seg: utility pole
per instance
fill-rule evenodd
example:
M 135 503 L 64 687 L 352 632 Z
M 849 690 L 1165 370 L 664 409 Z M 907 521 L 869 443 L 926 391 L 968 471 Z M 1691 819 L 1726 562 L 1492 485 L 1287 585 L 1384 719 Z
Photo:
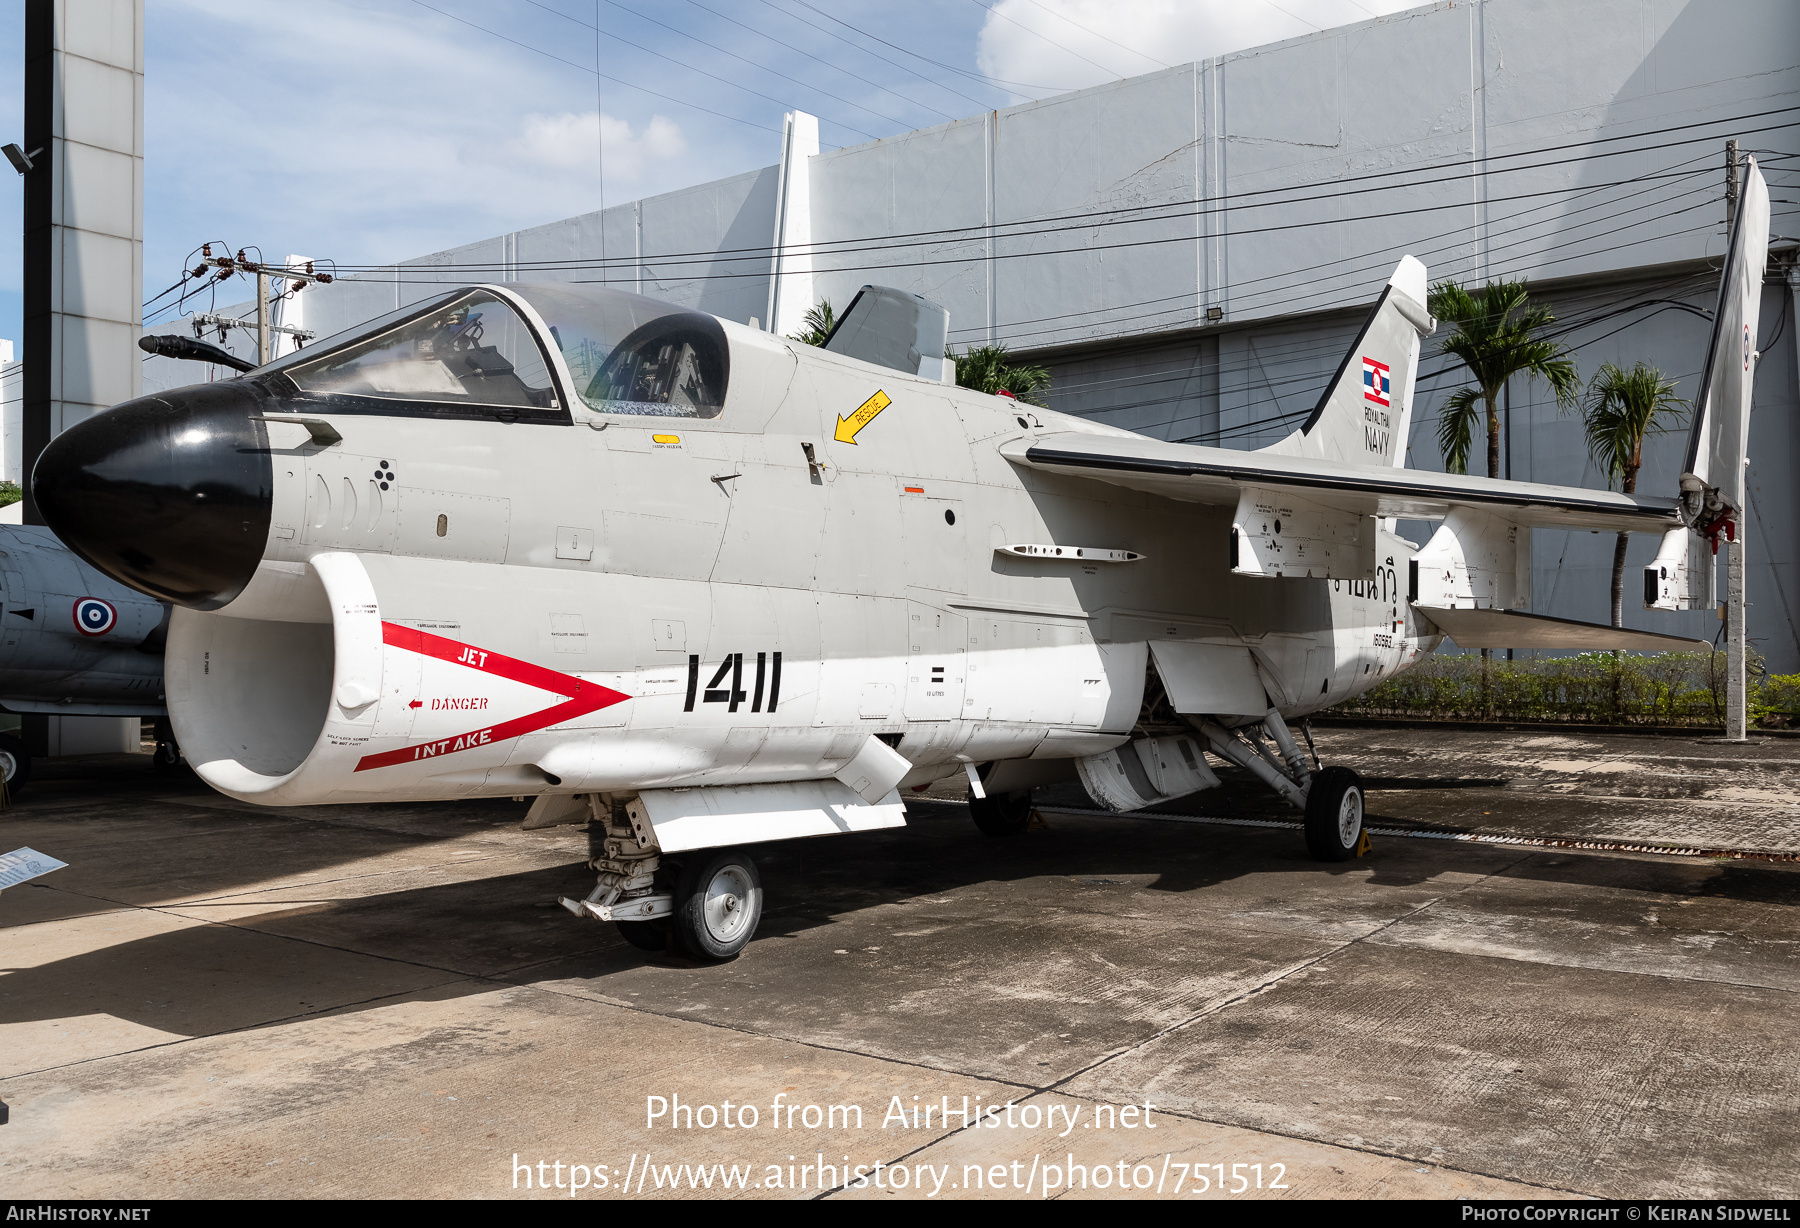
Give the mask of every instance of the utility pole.
M 258 367 L 270 361 L 273 340 L 269 309 L 270 279 L 285 280 L 295 283 L 295 289 L 310 283 L 329 284 L 334 280 L 331 274 L 315 272 L 312 261 L 307 261 L 304 268 L 289 268 L 246 259 L 243 248 L 234 256 L 214 256 L 209 243 L 203 247 L 201 263 L 188 274 L 193 278 L 201 278 L 210 270 L 218 270 L 218 280 L 224 280 L 238 272 L 250 273 L 256 276 Z
M 1726 545 L 1727 573 L 1726 637 L 1727 641 L 1726 741 L 1747 742 L 1747 713 L 1745 564 L 1747 507 L 1739 510 L 1735 531 Z M 1738 142 L 1733 139 L 1726 142 L 1726 205 L 1728 233 L 1736 226 L 1739 197 L 1738 162 Z M 1749 497 L 1747 483 L 1745 489 L 1746 505 Z
M 197 337 L 203 325 L 216 326 L 220 331 L 221 340 L 229 329 L 246 327 L 246 319 L 210 312 L 197 312 L 185 318 L 195 325 Z M 316 339 L 317 331 L 288 325 L 269 325 L 267 332 L 277 335 L 286 334 L 296 339 L 296 345 Z
M 1735 221 L 1739 195 L 1739 185 L 1737 172 L 1738 156 L 1738 143 L 1736 139 L 1730 139 L 1726 141 L 1725 184 L 1726 222 L 1727 232 Z

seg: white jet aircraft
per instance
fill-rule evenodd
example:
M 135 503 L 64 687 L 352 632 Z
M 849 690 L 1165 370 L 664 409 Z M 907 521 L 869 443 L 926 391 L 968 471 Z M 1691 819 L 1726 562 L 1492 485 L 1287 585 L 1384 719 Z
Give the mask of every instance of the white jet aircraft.
M 1074 774 L 1108 808 L 1132 811 L 1217 784 L 1205 753 L 1246 768 L 1304 813 L 1308 848 L 1326 860 L 1352 857 L 1363 830 L 1363 788 L 1349 768 L 1308 766 L 1288 723 L 1384 681 L 1453 636 L 1461 646 L 1661 649 L 1698 642 L 1527 615 L 1531 530 L 1540 527 L 1666 533 L 1655 605 L 1687 603 L 1688 522 L 1721 523 L 1741 502 L 1733 459 L 1691 462 L 1692 511 L 1679 500 L 1412 471 L 1402 467 L 1421 339 L 1432 332 L 1425 267 L 1403 258 L 1304 428 L 1258 453 L 1170 443 L 958 388 L 944 356 L 945 311 L 907 292 L 866 286 L 822 349 L 619 291 L 571 284 L 467 285 L 418 302 L 232 380 L 146 396 L 75 426 L 50 443 L 34 473 L 36 500 L 59 535 L 99 569 L 177 607 L 167 636 L 166 687 L 175 734 L 203 780 L 235 798 L 278 805 L 534 795 L 526 827 L 591 821 L 599 886 L 571 912 L 617 923 L 633 943 L 728 959 L 755 933 L 763 896 L 745 843 L 903 825 L 901 789 L 966 772 L 976 823 L 992 834 L 1022 830 L 1033 784 Z M 1767 195 L 1752 165 L 1729 277 L 1758 283 L 1766 240 Z M 1718 384 L 1694 437 L 1704 457 L 1741 449 L 1747 395 L 1728 405 Z M 1443 521 L 1423 549 L 1392 532 L 1401 516 Z M 1740 293 L 1744 337 L 1755 336 L 1754 288 Z M 1736 328 L 1713 349 L 1735 367 Z

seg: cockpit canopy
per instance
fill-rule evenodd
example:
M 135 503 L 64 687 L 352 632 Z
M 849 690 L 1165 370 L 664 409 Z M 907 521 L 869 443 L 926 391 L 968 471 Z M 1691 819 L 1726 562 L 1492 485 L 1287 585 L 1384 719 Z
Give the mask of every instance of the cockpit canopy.
M 515 420 L 566 423 L 571 419 L 556 390 L 550 351 L 559 353 L 571 379 L 570 393 L 595 413 L 709 419 L 723 410 L 729 377 L 729 346 L 717 318 L 625 292 L 575 284 L 512 284 L 504 288 L 468 287 L 396 310 L 262 367 L 253 375 L 281 374 L 303 395 L 325 399 L 333 411 L 459 417 L 504 417 Z M 518 295 L 532 311 L 520 312 L 509 296 Z

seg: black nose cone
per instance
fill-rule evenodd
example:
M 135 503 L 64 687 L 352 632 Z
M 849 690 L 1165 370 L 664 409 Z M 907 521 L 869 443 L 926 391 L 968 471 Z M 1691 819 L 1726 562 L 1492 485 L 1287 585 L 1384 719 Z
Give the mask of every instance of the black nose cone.
M 31 475 L 32 492 L 48 526 L 83 559 L 120 582 L 167 601 L 199 610 L 215 610 L 235 598 L 253 577 L 268 536 L 272 505 L 272 470 L 265 428 L 250 416 L 261 411 L 264 394 L 246 381 L 235 380 L 186 388 L 130 401 L 75 425 L 53 439 L 40 456 Z

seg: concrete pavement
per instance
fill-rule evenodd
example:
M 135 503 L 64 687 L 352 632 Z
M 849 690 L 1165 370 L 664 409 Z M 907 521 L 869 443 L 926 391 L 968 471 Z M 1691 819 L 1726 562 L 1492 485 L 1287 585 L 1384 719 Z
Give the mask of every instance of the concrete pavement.
M 0 895 L 0 1091 L 13 1117 L 0 1131 L 0 1183 L 12 1197 L 387 1196 L 619 1197 L 625 1179 L 645 1197 L 791 1196 L 994 1197 L 1425 1196 L 1795 1197 L 1800 1078 L 1795 919 L 1800 865 L 1385 837 L 1367 861 L 1312 863 L 1295 831 L 1206 823 L 1204 816 L 1291 818 L 1236 780 L 1157 819 L 1083 815 L 1080 791 L 1045 791 L 1046 827 L 1009 842 L 982 837 L 955 803 L 915 797 L 906 828 L 759 849 L 768 903 L 758 938 L 737 961 L 713 968 L 641 952 L 552 902 L 586 890 L 585 837 L 573 828 L 519 832 L 523 805 L 504 802 L 270 810 L 240 805 L 126 757 L 46 766 L 18 807 L 0 815 L 0 847 L 35 846 L 71 867 Z M 1590 734 L 1532 748 L 1518 734 L 1321 729 L 1320 752 L 1371 777 L 1371 823 L 1800 850 L 1800 741 L 1750 746 Z M 963 1106 L 999 1106 L 992 1128 L 960 1129 Z M 671 1126 L 676 1098 L 714 1125 Z M 726 1101 L 755 1125 L 718 1123 Z

